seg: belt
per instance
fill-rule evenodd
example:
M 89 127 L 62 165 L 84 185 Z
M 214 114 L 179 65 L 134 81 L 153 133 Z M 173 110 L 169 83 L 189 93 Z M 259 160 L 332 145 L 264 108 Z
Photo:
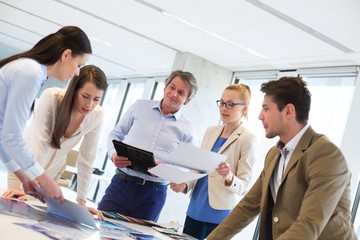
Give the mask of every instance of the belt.
M 162 185 L 168 185 L 168 183 L 164 182 L 157 182 L 146 180 L 142 178 L 134 176 L 129 175 L 120 170 L 117 170 L 116 173 L 117 177 L 126 181 L 133 182 L 140 185 L 151 185 L 155 186 Z

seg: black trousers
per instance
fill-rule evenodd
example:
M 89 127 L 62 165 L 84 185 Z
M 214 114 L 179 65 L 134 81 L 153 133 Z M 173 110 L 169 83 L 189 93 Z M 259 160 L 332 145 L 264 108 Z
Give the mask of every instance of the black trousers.
M 274 205 L 274 202 L 271 193 L 270 187 L 269 186 L 268 192 L 269 192 L 268 196 L 268 200 L 267 205 L 268 205 L 266 214 L 265 219 L 265 239 L 268 240 L 272 240 L 272 213 Z
M 268 240 L 272 240 L 272 209 L 269 209 L 266 215 L 265 233 L 265 239 Z

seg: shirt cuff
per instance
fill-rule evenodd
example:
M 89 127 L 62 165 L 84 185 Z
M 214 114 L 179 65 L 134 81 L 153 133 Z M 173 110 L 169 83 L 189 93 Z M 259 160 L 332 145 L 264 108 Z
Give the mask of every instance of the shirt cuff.
M 39 176 L 43 174 L 44 170 L 38 162 L 35 162 L 32 166 L 26 169 L 24 169 L 25 172 L 28 177 L 32 180 L 33 180 Z
M 108 156 L 110 159 L 111 161 L 112 159 L 112 157 L 115 152 L 116 152 L 115 149 L 112 149 L 108 151 Z

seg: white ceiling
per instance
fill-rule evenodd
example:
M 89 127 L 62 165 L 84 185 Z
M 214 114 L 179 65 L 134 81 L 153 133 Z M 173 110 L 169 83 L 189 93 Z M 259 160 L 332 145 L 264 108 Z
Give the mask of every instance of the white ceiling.
M 87 33 L 92 42 L 93 54 L 89 62 L 104 69 L 109 78 L 118 78 L 166 74 L 170 72 L 177 52 L 189 52 L 234 71 L 249 70 L 290 69 L 329 66 L 360 65 L 360 0 L 310 0 L 294 1 L 272 0 L 138 0 L 6 0 L 0 2 L 0 58 L 29 49 L 40 39 L 66 25 L 77 25 Z

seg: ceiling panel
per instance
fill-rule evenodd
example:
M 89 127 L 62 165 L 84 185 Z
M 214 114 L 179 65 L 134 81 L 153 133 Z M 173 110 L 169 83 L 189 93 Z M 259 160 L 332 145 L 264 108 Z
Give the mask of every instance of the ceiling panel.
M 330 1 L 320 0 L 289 1 L 267 0 L 227 0 L 219 1 L 197 0 L 107 0 L 106 4 L 100 1 L 76 0 L 34 0 L 30 1 L 12 0 L 0 1 L 0 56 L 2 57 L 13 52 L 26 50 L 43 37 L 65 25 L 78 25 L 89 35 L 93 49 L 93 55 L 88 62 L 101 66 L 111 78 L 120 78 L 132 76 L 149 76 L 159 74 L 167 74 L 171 69 L 177 52 L 189 52 L 231 70 L 256 70 L 279 69 L 323 66 L 350 65 L 360 64 L 360 29 L 357 25 L 360 21 L 360 0 L 334 0 Z M 349 49 L 350 54 L 343 50 Z

